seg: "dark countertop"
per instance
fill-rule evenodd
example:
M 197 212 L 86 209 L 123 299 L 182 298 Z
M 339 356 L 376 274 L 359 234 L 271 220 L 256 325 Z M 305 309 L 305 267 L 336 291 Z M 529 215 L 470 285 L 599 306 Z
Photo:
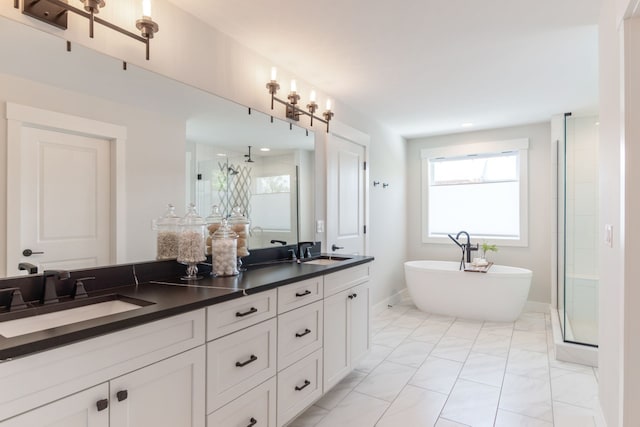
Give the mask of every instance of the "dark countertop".
M 65 345 L 198 309 L 246 295 L 264 291 L 288 284 L 338 271 L 373 261 L 373 257 L 363 256 L 349 256 L 350 259 L 329 266 L 289 262 L 251 268 L 238 276 L 219 278 L 207 277 L 197 281 L 184 282 L 177 277 L 110 288 L 88 293 L 90 298 L 115 294 L 127 298 L 133 298 L 153 303 L 138 309 L 111 315 L 10 338 L 0 337 L 0 362 Z

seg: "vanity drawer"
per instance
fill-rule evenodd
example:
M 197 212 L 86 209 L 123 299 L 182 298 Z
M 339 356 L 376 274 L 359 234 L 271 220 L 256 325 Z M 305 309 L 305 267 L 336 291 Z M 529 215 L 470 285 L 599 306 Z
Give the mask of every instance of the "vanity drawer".
M 324 296 L 326 297 L 337 293 L 364 282 L 368 281 L 370 273 L 370 265 L 368 262 L 367 264 L 343 270 L 325 275 L 324 282 Z
M 318 301 L 314 303 L 286 313 L 278 316 L 278 371 L 282 370 L 312 352 L 321 348 L 323 340 L 323 301 Z
M 253 424 L 257 427 L 276 427 L 276 377 L 272 378 L 244 394 L 240 397 L 214 412 L 207 417 L 207 425 L 213 427 L 245 427 Z
M 208 343 L 207 348 L 207 409 L 208 413 L 217 409 L 276 374 L 276 338 L 277 328 L 276 319 L 272 319 L 259 324 Z
M 294 283 L 284 286 L 278 288 L 278 314 L 283 313 L 302 306 L 319 300 L 323 298 L 323 278 L 321 277 L 314 278 Z
M 274 289 L 268 291 L 242 297 L 222 303 L 211 306 L 207 308 L 207 340 L 212 340 L 263 321 L 276 315 L 276 309 L 277 291 Z
M 277 404 L 278 426 L 283 426 L 311 404 L 322 395 L 322 350 L 318 350 L 310 355 L 284 370 L 278 373 L 278 389 Z

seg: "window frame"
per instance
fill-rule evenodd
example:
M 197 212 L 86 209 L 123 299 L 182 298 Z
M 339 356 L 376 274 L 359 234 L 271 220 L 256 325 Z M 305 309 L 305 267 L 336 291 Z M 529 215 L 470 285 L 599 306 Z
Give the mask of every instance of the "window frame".
M 431 177 L 430 170 L 430 160 L 438 158 L 451 158 L 475 155 L 501 154 L 508 151 L 518 151 L 519 157 L 519 239 L 503 238 L 492 236 L 471 235 L 473 240 L 490 240 L 502 246 L 528 247 L 528 158 L 529 138 L 523 138 L 518 139 L 481 143 L 471 143 L 422 149 L 420 153 L 421 157 L 421 192 L 422 198 L 421 203 L 422 243 L 452 244 L 447 236 L 429 236 L 429 190 Z M 456 232 L 462 230 L 451 230 Z

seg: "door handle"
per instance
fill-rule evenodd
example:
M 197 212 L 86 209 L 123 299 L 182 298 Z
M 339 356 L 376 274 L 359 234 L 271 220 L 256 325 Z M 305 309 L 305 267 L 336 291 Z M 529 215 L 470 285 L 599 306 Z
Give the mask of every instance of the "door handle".
M 23 256 L 28 257 L 35 254 L 44 254 L 44 252 L 40 251 L 34 251 L 30 249 L 26 249 L 22 251 Z
M 339 249 L 344 249 L 344 247 L 338 246 L 335 244 L 333 244 L 332 247 L 332 251 L 341 250 Z

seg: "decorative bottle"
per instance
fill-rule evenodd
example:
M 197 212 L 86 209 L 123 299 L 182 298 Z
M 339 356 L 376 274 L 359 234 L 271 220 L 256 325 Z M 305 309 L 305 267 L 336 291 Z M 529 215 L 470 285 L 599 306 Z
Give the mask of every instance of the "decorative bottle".
M 192 280 L 202 278 L 197 276 L 198 269 L 196 264 L 205 261 L 205 233 L 206 225 L 204 219 L 198 215 L 194 204 L 190 204 L 187 209 L 187 214 L 179 221 L 180 229 L 178 248 L 178 262 L 187 265 L 187 275 L 181 278 L 184 280 Z

